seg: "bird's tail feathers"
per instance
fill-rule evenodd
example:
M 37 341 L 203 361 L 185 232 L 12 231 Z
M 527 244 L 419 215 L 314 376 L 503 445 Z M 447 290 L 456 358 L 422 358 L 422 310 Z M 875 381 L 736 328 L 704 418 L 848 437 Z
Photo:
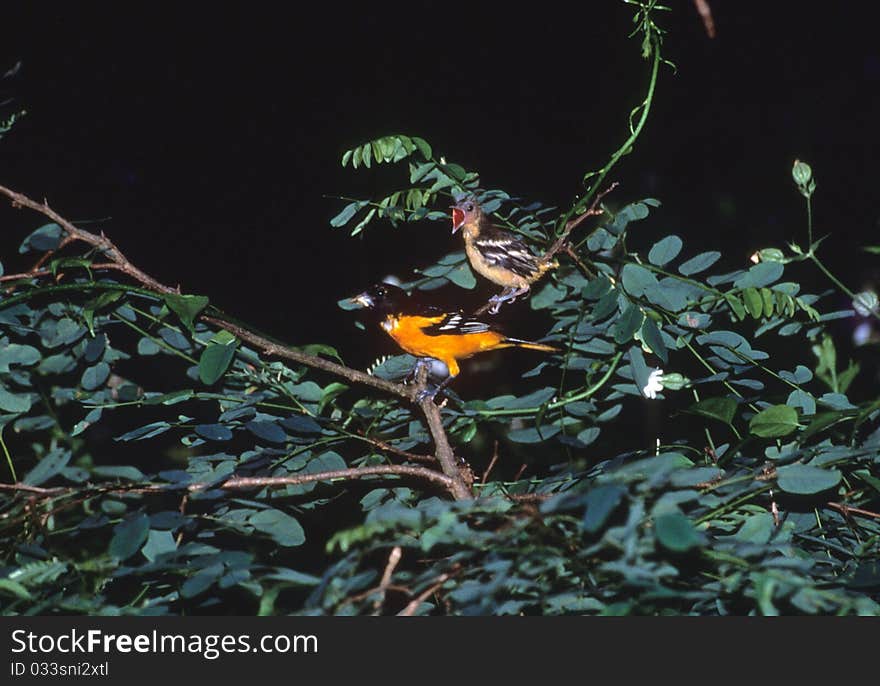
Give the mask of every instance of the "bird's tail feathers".
M 559 348 L 549 345 L 518 339 L 507 337 L 501 343 L 511 347 L 516 347 L 545 352 L 560 352 Z

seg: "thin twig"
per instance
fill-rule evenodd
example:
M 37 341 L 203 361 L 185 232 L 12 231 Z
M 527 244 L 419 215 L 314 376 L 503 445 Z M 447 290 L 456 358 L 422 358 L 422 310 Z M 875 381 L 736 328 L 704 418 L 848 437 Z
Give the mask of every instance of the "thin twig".
M 507 494 L 507 497 L 511 500 L 524 503 L 538 503 L 546 501 L 555 495 L 550 493 L 527 493 L 525 494 Z
M 362 434 L 359 434 L 360 439 L 383 451 L 399 456 L 411 461 L 434 464 L 437 464 L 437 458 L 431 455 L 417 454 L 400 449 L 382 440 L 371 438 Z
M 10 281 L 22 280 L 35 278 L 39 276 L 51 275 L 51 271 L 48 269 L 35 268 L 23 273 L 5 274 L 0 277 L 0 283 Z
M 828 506 L 839 511 L 847 517 L 853 514 L 880 520 L 880 513 L 849 506 L 845 504 L 836 502 L 827 502 Z
M 179 509 L 180 515 L 185 515 L 186 508 L 189 498 L 189 494 L 187 493 L 182 496 L 180 504 Z M 176 545 L 180 546 L 182 541 L 184 532 L 184 528 L 182 526 L 176 538 Z
M 75 241 L 75 238 L 70 235 L 67 235 L 62 239 L 57 247 L 44 253 L 35 263 L 30 271 L 35 271 L 40 269 L 49 259 L 62 250 L 66 246 Z
M 587 266 L 586 264 L 577 253 L 573 246 L 569 242 L 563 250 L 572 259 L 588 278 L 594 278 L 596 274 L 594 270 Z
M 613 191 L 620 184 L 617 182 L 612 182 L 609 187 L 596 195 L 588 209 L 581 214 L 567 222 L 563 231 L 547 252 L 540 258 L 545 262 L 551 259 L 566 246 L 568 237 L 574 228 L 578 226 L 590 216 L 597 216 L 605 213 L 599 206 L 603 198 Z
M 499 458 L 499 449 L 498 451 L 499 442 L 496 440 L 494 441 L 493 456 L 491 459 L 489 464 L 483 474 L 481 478 L 481 483 L 486 484 L 488 477 Z
M 374 601 L 373 608 L 373 614 L 378 615 L 384 603 L 387 591 L 391 583 L 392 576 L 402 557 L 402 548 L 399 546 L 394 546 L 391 551 L 379 585 L 376 590 L 380 596 Z
M 405 608 L 398 613 L 398 616 L 412 616 L 418 609 L 422 602 L 423 602 L 434 593 L 447 581 L 454 576 L 456 572 L 451 572 L 442 574 L 436 579 L 434 583 L 421 593 L 417 597 L 407 604 Z

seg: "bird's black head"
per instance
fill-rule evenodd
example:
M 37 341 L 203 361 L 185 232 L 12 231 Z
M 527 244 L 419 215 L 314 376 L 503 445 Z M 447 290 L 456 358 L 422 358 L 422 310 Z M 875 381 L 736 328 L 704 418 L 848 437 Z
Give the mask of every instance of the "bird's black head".
M 458 200 L 455 204 L 451 206 L 452 212 L 452 233 L 456 232 L 464 225 L 473 222 L 478 221 L 482 215 L 482 211 L 476 197 L 472 195 L 468 195 Z
M 381 313 L 387 313 L 392 311 L 403 301 L 408 297 L 404 290 L 396 286 L 386 283 L 379 283 L 372 286 L 365 291 L 350 299 L 351 302 L 365 308 L 375 310 Z

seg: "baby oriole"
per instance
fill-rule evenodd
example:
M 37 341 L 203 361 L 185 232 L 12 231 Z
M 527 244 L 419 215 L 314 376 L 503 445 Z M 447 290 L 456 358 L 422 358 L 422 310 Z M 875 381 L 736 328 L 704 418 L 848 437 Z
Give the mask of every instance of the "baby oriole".
M 552 259 L 548 260 L 533 254 L 525 243 L 511 233 L 494 226 L 473 197 L 466 197 L 452 206 L 452 233 L 461 229 L 464 237 L 466 253 L 473 269 L 489 280 L 504 287 L 502 293 L 492 297 L 490 312 L 495 314 L 502 304 L 528 292 L 530 288 L 545 272 L 558 266 L 558 262 Z
M 436 306 L 418 304 L 401 289 L 392 285 L 383 283 L 374 285 L 370 289 L 352 298 L 352 302 L 374 311 L 379 317 L 379 325 L 403 350 L 419 358 L 431 358 L 439 360 L 445 364 L 448 370 L 448 376 L 433 392 L 424 392 L 420 399 L 434 396 L 451 382 L 460 372 L 459 361 L 481 352 L 513 347 L 556 353 L 558 349 L 548 345 L 507 337 L 487 323 L 470 318 L 461 312 L 446 312 Z

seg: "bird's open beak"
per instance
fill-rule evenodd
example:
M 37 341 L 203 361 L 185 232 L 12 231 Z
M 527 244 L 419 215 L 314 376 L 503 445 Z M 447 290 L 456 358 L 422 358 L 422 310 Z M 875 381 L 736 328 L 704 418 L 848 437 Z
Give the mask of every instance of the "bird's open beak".
M 452 234 L 456 233 L 461 227 L 465 220 L 465 212 L 456 206 L 452 206 Z
M 349 299 L 349 302 L 364 308 L 372 308 L 375 304 L 375 302 L 371 296 L 366 292 L 364 292 Z

